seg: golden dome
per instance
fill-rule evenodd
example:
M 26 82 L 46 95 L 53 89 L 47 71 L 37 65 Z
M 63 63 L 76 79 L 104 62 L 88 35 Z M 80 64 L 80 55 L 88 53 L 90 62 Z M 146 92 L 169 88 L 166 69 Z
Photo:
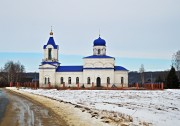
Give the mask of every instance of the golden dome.
M 50 35 L 53 35 L 53 32 L 51 30 Z

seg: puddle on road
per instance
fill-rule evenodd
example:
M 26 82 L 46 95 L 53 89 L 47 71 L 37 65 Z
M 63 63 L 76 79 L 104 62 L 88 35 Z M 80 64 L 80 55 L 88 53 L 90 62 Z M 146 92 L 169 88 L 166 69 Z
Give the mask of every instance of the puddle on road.
M 65 125 L 64 121 L 59 119 L 56 114 L 55 114 L 46 108 L 35 102 L 35 103 L 22 97 L 15 95 L 14 95 L 11 93 L 5 92 L 5 93 L 9 100 L 9 104 L 7 107 L 8 110 L 6 112 L 5 118 L 3 118 L 2 123 L 0 123 L 1 126 L 5 126 L 9 125 L 14 126 L 65 126 Z M 9 121 L 10 120 L 12 121 Z

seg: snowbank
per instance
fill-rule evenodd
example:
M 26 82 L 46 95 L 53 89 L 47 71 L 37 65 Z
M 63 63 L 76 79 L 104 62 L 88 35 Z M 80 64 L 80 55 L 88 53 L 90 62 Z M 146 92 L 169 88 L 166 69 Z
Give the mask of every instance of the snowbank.
M 43 96 L 60 101 L 62 101 L 70 103 L 76 105 L 80 107 L 83 107 L 95 110 L 97 110 L 105 115 L 109 114 L 108 116 L 114 117 L 113 118 L 118 121 L 118 117 L 122 117 L 125 119 L 129 118 L 130 121 L 133 121 L 133 124 L 140 125 L 155 125 L 160 126 L 165 125 L 169 126 L 174 125 L 180 125 L 180 90 L 175 90 L 153 91 L 136 91 L 132 90 L 124 91 L 120 90 L 116 91 L 112 90 L 59 90 L 59 91 L 54 89 L 50 90 L 39 89 L 39 90 L 24 89 L 20 89 L 23 91 Z M 103 118 L 107 118 L 105 117 L 100 117 Z M 130 118 L 133 117 L 133 119 Z

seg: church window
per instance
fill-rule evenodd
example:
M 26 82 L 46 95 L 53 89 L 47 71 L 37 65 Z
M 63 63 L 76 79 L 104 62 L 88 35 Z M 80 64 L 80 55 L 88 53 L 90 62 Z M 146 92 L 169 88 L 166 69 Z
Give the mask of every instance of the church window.
M 60 82 L 62 85 L 64 81 L 63 78 L 63 77 L 61 77 Z
M 48 85 L 50 82 L 50 78 L 48 76 Z
M 71 84 L 71 77 L 69 77 L 68 80 L 68 84 Z
M 99 48 L 98 50 L 98 54 L 100 54 L 101 50 Z
M 91 82 L 90 77 L 88 77 L 87 80 L 87 84 L 90 84 Z
M 110 77 L 107 77 L 107 84 L 110 84 Z
M 79 82 L 79 77 L 76 77 L 76 84 L 80 83 Z
M 45 76 L 45 82 L 43 83 L 47 84 L 47 78 Z
M 124 79 L 125 78 L 121 77 L 121 84 L 124 84 Z
M 51 60 L 52 58 L 52 48 L 48 48 L 48 59 Z

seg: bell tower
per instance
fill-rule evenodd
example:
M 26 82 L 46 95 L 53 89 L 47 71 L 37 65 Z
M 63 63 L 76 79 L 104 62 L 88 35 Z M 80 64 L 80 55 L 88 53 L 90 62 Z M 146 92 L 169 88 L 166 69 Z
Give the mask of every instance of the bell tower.
M 43 46 L 44 51 L 44 55 L 43 62 L 58 62 L 58 54 L 59 46 L 57 45 L 56 44 L 54 40 L 53 35 L 52 29 L 51 28 L 50 36 L 48 41 L 46 45 Z

